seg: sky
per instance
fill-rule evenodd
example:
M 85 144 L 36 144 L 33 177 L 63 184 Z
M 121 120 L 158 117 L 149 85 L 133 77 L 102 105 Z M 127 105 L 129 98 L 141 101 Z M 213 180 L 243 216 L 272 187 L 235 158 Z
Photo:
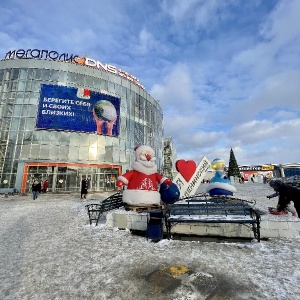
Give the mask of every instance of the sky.
M 87 199 L 81 201 L 80 194 L 40 194 L 36 201 L 32 201 L 32 193 L 24 196 L 17 195 L 5 197 L 0 194 L 0 295 L 3 300 L 93 299 L 110 300 L 199 300 L 204 299 L 243 300 L 273 300 L 277 299 L 298 300 L 300 293 L 300 271 L 296 264 L 300 261 L 299 236 L 264 239 L 259 243 L 249 239 L 228 241 L 223 239 L 209 241 L 185 238 L 179 239 L 164 239 L 156 243 L 140 235 L 133 234 L 128 230 L 118 230 L 107 225 L 105 215 L 98 226 L 90 225 L 85 205 L 99 202 L 109 196 L 102 193 L 95 194 L 89 193 Z M 257 199 L 257 207 L 267 213 L 267 205 L 275 206 L 277 202 L 276 197 L 269 200 L 265 197 L 274 191 L 268 184 L 251 183 L 237 184 L 237 192 L 234 196 L 247 200 Z M 269 215 L 262 215 L 262 223 L 277 220 L 276 228 L 281 222 L 283 228 L 292 227 L 299 218 Z M 189 271 L 181 275 L 177 272 L 171 273 L 172 268 Z
M 300 0 L 255 0 L 251 1 L 235 0 L 110 0 L 59 0 L 46 1 L 0 0 L 0 58 L 3 59 L 8 51 L 20 49 L 45 49 L 84 56 L 118 67 L 137 77 L 147 90 L 161 105 L 164 116 L 164 137 L 172 137 L 177 150 L 177 158 L 199 162 L 204 155 L 211 161 L 218 156 L 228 162 L 231 147 L 239 165 L 300 163 L 300 140 L 298 132 L 300 125 L 300 28 L 299 24 Z

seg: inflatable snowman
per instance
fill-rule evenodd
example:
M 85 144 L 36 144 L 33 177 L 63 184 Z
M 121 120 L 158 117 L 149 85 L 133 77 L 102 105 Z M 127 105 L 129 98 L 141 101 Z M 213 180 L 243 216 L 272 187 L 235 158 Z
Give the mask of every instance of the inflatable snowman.
M 212 161 L 211 166 L 214 170 L 216 170 L 215 176 L 210 180 L 210 182 L 207 187 L 206 191 L 209 192 L 210 196 L 214 196 L 223 195 L 232 196 L 234 191 L 235 192 L 236 192 L 236 188 L 232 185 L 231 184 L 230 180 L 224 175 L 225 161 L 219 158 L 217 158 Z
M 156 160 L 154 150 L 149 146 L 143 145 L 135 148 L 135 161 L 132 166 L 132 170 L 127 172 L 122 175 L 118 177 L 118 180 L 116 184 L 119 187 L 123 187 L 125 184 L 128 188 L 123 191 L 123 202 L 129 205 L 134 206 L 139 206 L 160 205 L 161 198 L 160 194 L 158 190 L 158 185 L 164 183 L 168 185 L 172 184 L 171 180 L 163 176 L 157 172 L 157 167 L 154 160 Z

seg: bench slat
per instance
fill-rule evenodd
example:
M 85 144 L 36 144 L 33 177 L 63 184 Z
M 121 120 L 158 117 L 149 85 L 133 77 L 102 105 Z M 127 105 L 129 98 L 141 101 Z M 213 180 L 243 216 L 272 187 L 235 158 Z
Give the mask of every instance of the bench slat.
M 182 215 L 177 215 L 176 217 L 171 215 L 168 219 L 169 222 L 179 222 L 177 221 L 184 222 L 192 222 L 196 223 L 203 222 L 227 222 L 231 223 L 236 222 L 242 222 L 253 223 L 257 221 L 248 216 L 232 215 L 228 216 L 214 215 L 205 216 L 205 215 L 192 216 Z

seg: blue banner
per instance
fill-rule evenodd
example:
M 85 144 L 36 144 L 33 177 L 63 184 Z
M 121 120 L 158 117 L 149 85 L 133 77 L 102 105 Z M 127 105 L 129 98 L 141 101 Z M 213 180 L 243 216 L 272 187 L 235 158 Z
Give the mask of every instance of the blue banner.
M 119 136 L 120 98 L 115 97 L 104 93 L 95 92 L 88 89 L 54 85 L 49 85 L 43 84 L 41 87 L 40 99 L 38 107 L 36 129 L 46 129 L 70 131 L 91 132 L 104 135 L 115 136 Z

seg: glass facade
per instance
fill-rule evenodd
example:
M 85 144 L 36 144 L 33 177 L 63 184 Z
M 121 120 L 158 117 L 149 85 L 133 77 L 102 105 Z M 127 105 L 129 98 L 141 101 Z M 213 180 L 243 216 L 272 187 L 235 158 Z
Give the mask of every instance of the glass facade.
M 144 144 L 153 147 L 156 152 L 158 169 L 162 172 L 163 158 L 163 115 L 159 103 L 147 92 L 130 81 L 112 73 L 74 63 L 41 59 L 8 59 L 0 61 L 0 135 L 1 139 L 0 150 L 0 189 L 16 189 L 23 192 L 29 191 L 33 178 L 43 181 L 48 178 L 50 191 L 79 191 L 82 177 L 88 177 L 90 181 L 90 190 L 95 191 L 101 191 L 115 188 L 114 184 L 117 176 L 131 168 L 134 158 L 133 150 L 135 146 Z M 45 130 L 35 129 L 41 90 L 41 85 L 54 85 L 87 89 L 101 93 L 107 93 L 120 99 L 119 133 L 117 137 L 91 133 L 68 131 Z

